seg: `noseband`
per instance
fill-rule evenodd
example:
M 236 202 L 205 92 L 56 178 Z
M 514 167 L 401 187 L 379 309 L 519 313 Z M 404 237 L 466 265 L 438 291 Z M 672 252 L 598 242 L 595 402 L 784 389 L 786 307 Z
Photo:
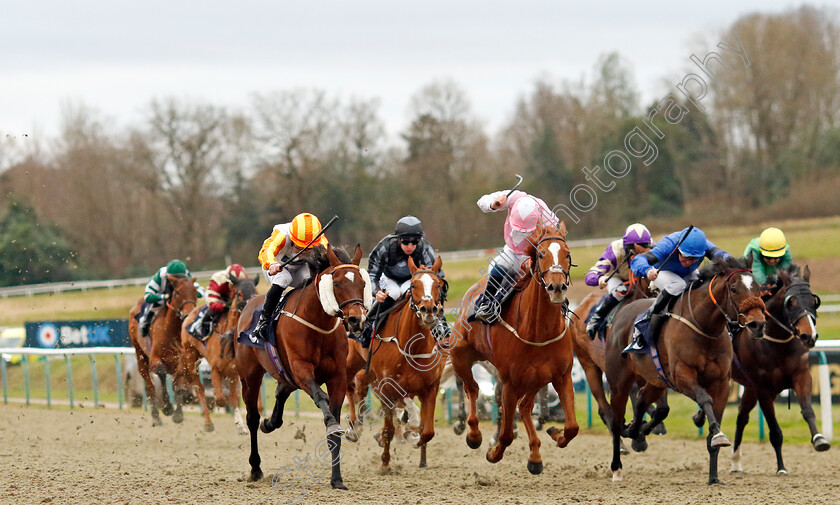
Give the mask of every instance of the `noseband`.
M 432 274 L 436 279 L 440 280 L 438 273 L 429 269 L 425 269 L 423 270 L 416 270 L 412 276 L 412 282 L 409 288 L 409 304 L 411 309 L 417 317 L 421 317 L 417 303 L 425 301 L 433 301 L 436 309 L 442 310 L 443 306 L 443 294 L 442 290 L 439 290 L 440 294 L 437 301 L 435 301 L 432 296 L 428 294 L 421 297 L 419 301 L 415 301 L 414 294 L 414 287 L 413 283 L 414 277 L 420 274 Z
M 811 317 L 816 321 L 816 308 L 818 308 L 821 302 L 818 296 L 811 293 L 810 284 L 804 281 L 798 281 L 790 284 L 787 288 L 782 305 L 782 309 L 785 315 L 785 318 L 790 326 L 786 325 L 771 314 L 765 311 L 767 317 L 789 334 L 789 337 L 785 339 L 775 339 L 765 335 L 762 338 L 778 343 L 786 343 L 795 338 L 801 338 L 802 335 L 795 323 L 804 316 Z M 806 298 L 809 296 L 813 297 L 815 306 L 813 312 L 805 304 L 800 310 L 795 313 L 788 310 L 788 303 L 791 298 Z
M 348 316 L 343 309 L 346 307 L 351 307 L 354 305 L 361 305 L 366 311 L 366 307 L 363 299 L 359 298 L 353 298 L 344 301 L 338 304 L 338 308 L 341 315 L 333 317 L 338 317 L 343 323 Z M 333 268 L 331 275 L 343 268 L 350 268 L 360 270 L 359 265 L 349 264 L 340 264 Z M 318 285 L 321 276 L 319 275 L 315 283 L 316 293 L 320 292 Z

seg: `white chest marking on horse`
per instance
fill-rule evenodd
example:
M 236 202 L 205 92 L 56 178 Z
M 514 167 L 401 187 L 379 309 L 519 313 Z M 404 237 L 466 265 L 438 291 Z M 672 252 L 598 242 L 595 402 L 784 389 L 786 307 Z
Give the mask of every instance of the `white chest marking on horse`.
M 345 274 L 345 278 L 347 278 L 350 282 L 354 282 L 354 278 L 355 274 L 354 272 L 348 272 L 346 273 Z
M 432 297 L 432 289 L 434 282 L 430 274 L 426 273 L 421 276 L 420 280 L 423 285 L 424 289 L 424 296 Z
M 553 255 L 554 265 L 558 265 L 559 263 L 559 252 L 561 249 L 561 244 L 560 244 L 556 242 L 550 244 L 548 248 L 552 255 Z
M 742 274 L 742 281 L 746 288 L 749 290 L 751 289 L 753 282 L 754 278 L 750 275 Z

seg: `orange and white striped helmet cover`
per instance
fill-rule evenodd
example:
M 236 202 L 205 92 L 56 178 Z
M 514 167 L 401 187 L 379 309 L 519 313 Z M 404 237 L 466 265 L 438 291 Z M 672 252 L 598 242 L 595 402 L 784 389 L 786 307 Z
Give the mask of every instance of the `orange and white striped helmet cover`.
M 301 213 L 294 218 L 291 224 L 290 233 L 290 237 L 293 243 L 300 247 L 304 247 L 310 243 L 322 230 L 322 225 L 317 217 L 310 213 Z M 312 245 L 328 245 L 325 236 L 321 236 L 317 242 Z

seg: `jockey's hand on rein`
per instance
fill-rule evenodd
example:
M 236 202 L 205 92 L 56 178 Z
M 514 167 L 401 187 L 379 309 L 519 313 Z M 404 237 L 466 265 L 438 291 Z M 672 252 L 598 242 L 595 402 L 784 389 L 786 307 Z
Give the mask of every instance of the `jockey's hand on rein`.
M 281 271 L 282 271 L 283 267 L 278 263 L 272 263 L 269 267 L 268 271 L 269 275 L 275 275 Z

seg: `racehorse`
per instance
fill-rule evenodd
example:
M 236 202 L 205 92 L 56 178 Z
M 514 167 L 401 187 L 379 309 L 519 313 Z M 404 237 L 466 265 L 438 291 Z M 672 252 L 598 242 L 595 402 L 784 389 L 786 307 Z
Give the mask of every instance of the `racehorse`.
M 241 417 L 239 406 L 239 397 L 238 376 L 234 359 L 233 339 L 242 310 L 250 299 L 256 294 L 256 288 L 259 278 L 253 279 L 249 278 L 239 279 L 232 275 L 233 289 L 229 307 L 220 317 L 205 340 L 201 342 L 187 330 L 198 316 L 201 307 L 196 307 L 183 322 L 181 329 L 181 369 L 188 379 L 193 388 L 197 389 L 197 395 L 202 407 L 202 412 L 204 419 L 204 430 L 209 432 L 215 430 L 197 368 L 200 359 L 204 356 L 211 368 L 211 379 L 215 394 L 215 405 L 223 407 L 227 404 L 234 410 L 234 422 L 239 434 L 247 434 L 247 429 Z M 226 403 L 223 396 L 222 382 L 225 378 L 229 383 L 229 395 Z M 208 313 L 205 317 L 211 317 Z
M 678 297 L 652 350 L 659 360 L 647 354 L 634 354 L 626 358 L 620 354 L 631 338 L 636 318 L 653 304 L 653 300 L 636 300 L 618 313 L 607 341 L 605 360 L 607 376 L 611 391 L 613 458 L 611 465 L 614 481 L 622 480 L 619 437 L 638 438 L 640 431 L 646 434 L 669 413 L 667 407 L 656 409 L 652 420 L 643 426 L 643 414 L 652 402 L 658 399 L 669 387 L 696 401 L 710 421 L 707 445 L 709 456 L 709 484 L 720 483 L 717 474 L 717 460 L 720 447 L 729 446 L 730 442 L 719 427 L 729 392 L 730 368 L 733 354 L 732 343 L 726 332 L 727 326 L 744 326 L 755 336 L 761 335 L 765 324 L 764 305 L 757 286 L 744 259 L 726 258 L 717 258 L 699 272 L 699 278 Z M 633 422 L 629 427 L 624 427 L 624 416 L 630 388 L 637 383 L 642 384 L 636 403 Z
M 777 474 L 787 474 L 782 457 L 782 432 L 775 415 L 774 401 L 780 392 L 793 387 L 800 405 L 802 414 L 810 429 L 812 445 L 818 451 L 827 451 L 831 445 L 817 429 L 814 412 L 811 406 L 812 388 L 812 379 L 809 368 L 809 351 L 815 344 L 818 337 L 816 326 L 817 311 L 820 301 L 810 290 L 810 271 L 806 265 L 803 274 L 798 266 L 793 265 L 778 273 L 778 282 L 770 290 L 771 297 L 766 302 L 768 321 L 764 334 L 757 338 L 744 331 L 737 332 L 733 341 L 734 353 L 732 378 L 745 387 L 739 406 L 733 450 L 731 472 L 741 472 L 741 443 L 744 429 L 749 420 L 750 413 L 758 400 L 768 424 L 769 437 L 777 458 Z M 704 418 L 701 411 L 693 418 L 698 426 L 702 426 Z
M 564 430 L 550 429 L 546 431 L 560 447 L 565 447 L 579 432 L 574 411 L 574 394 L 571 372 L 573 363 L 572 342 L 575 329 L 568 319 L 566 294 L 570 280 L 571 256 L 565 238 L 565 223 L 556 228 L 540 224 L 528 238 L 527 254 L 530 258 L 523 288 L 511 296 L 509 303 L 501 309 L 500 318 L 492 325 L 468 322 L 468 311 L 462 311 L 453 327 L 451 358 L 456 374 L 462 379 L 470 403 L 469 428 L 466 440 L 469 447 L 478 449 L 482 440 L 476 409 L 478 387 L 470 368 L 475 361 L 488 360 L 497 368 L 502 384 L 502 399 L 501 406 L 502 426 L 498 444 L 488 450 L 486 459 L 493 464 L 499 461 L 514 438 L 513 427 L 514 411 L 517 407 L 529 438 L 530 453 L 527 466 L 532 474 L 542 473 L 543 465 L 539 450 L 540 442 L 531 419 L 535 396 L 542 387 L 550 382 L 554 384 L 566 416 Z M 465 294 L 462 306 L 469 306 L 482 291 L 487 279 L 482 279 Z
M 573 342 L 574 352 L 585 373 L 590 390 L 598 405 L 598 415 L 609 429 L 612 425 L 612 413 L 605 393 L 603 381 L 603 373 L 606 368 L 605 361 L 605 355 L 606 341 L 599 338 L 590 339 L 586 331 L 586 319 L 592 308 L 601 300 L 601 292 L 592 292 L 586 295 L 575 310 L 577 317 L 575 321 L 577 328 Z M 646 278 L 634 276 L 631 271 L 627 291 L 619 305 L 613 312 L 613 321 L 618 312 L 635 300 L 650 298 L 652 294 L 649 287 L 649 282 Z M 639 438 L 633 440 L 634 450 L 641 451 L 645 450 L 647 446 L 643 433 Z M 656 406 L 660 407 L 667 407 L 667 390 Z M 612 327 L 611 321 L 607 320 L 606 334 L 608 335 Z M 619 439 L 622 454 L 630 453 L 623 447 L 623 442 Z
M 416 444 L 421 450 L 419 467 L 426 467 L 426 445 L 434 436 L 434 414 L 442 371 L 446 356 L 437 349 L 437 343 L 430 330 L 438 321 L 443 309 L 442 289 L 444 281 L 439 277 L 442 261 L 439 255 L 430 269 L 423 265 L 417 267 L 410 256 L 407 262 L 411 273 L 410 285 L 401 307 L 390 313 L 368 349 L 363 349 L 358 341 L 351 341 L 347 363 L 347 379 L 351 381 L 370 359 L 370 368 L 380 383 L 389 378 L 390 390 L 398 391 L 398 397 L 382 398 L 382 394 L 389 395 L 381 386 L 373 390 L 378 393 L 384 415 L 384 423 L 379 441 L 383 448 L 382 467 L 388 467 L 390 460 L 390 443 L 394 436 L 393 408 L 400 399 L 407 405 L 412 404 L 414 395 L 420 399 L 420 436 Z M 354 398 L 354 391 L 364 392 L 366 388 L 350 386 L 348 390 L 351 421 L 354 426 L 358 426 L 355 405 L 360 398 Z
M 315 247 L 307 260 L 318 274 L 307 285 L 288 294 L 286 304 L 287 309 L 273 325 L 277 335 L 276 346 L 268 345 L 266 351 L 237 342 L 235 349 L 235 361 L 242 385 L 251 445 L 249 461 L 252 481 L 262 478 L 257 442 L 257 429 L 269 433 L 282 426 L 284 405 L 290 394 L 299 388 L 309 395 L 322 412 L 326 428 L 326 443 L 331 453 L 331 486 L 336 489 L 346 489 L 340 472 L 341 442 L 340 412 L 347 388 L 346 364 L 348 349 L 346 331 L 359 332 L 365 320 L 372 295 L 369 275 L 359 265 L 363 250 L 357 244 L 353 259 L 339 249 Z M 266 372 L 277 380 L 275 405 L 270 418 L 260 421 L 258 402 L 262 380 Z M 238 335 L 248 328 L 263 297 L 254 297 L 243 310 L 238 326 Z M 327 394 L 319 387 L 326 383 Z M 269 349 L 277 362 L 268 354 Z M 281 371 L 276 364 L 279 360 Z
M 163 425 L 158 411 L 159 407 L 166 416 L 173 414 L 173 422 L 179 423 L 183 421 L 181 402 L 187 386 L 186 377 L 180 373 L 179 366 L 181 350 L 180 345 L 180 330 L 182 321 L 196 305 L 197 293 L 193 279 L 185 275 L 166 274 L 169 298 L 159 314 L 153 320 L 149 330 L 149 337 L 141 337 L 138 320 L 134 319 L 141 310 L 144 300 L 140 300 L 131 310 L 129 316 L 129 334 L 136 353 L 139 371 L 145 383 L 147 396 L 150 400 L 152 421 L 153 426 Z M 166 374 L 173 375 L 178 409 L 174 409 L 166 392 Z M 154 383 L 151 378 L 151 373 L 158 375 L 163 393 L 157 395 Z

